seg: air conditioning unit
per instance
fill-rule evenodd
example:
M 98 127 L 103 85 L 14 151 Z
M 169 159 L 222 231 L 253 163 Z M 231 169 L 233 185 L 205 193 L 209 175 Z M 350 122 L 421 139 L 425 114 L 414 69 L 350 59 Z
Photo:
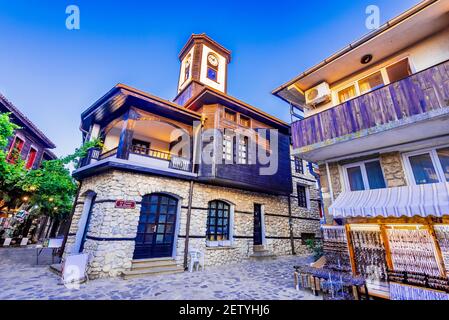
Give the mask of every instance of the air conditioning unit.
M 314 107 L 322 103 L 330 102 L 331 98 L 331 91 L 328 83 L 327 82 L 323 82 L 315 87 L 310 89 L 305 92 L 306 104 L 311 107 Z

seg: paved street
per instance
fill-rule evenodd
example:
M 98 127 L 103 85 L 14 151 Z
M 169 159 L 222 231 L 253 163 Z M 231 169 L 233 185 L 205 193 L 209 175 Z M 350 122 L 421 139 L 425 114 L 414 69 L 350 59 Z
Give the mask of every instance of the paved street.
M 303 257 L 287 257 L 265 262 L 248 262 L 244 264 L 209 268 L 204 272 L 155 276 L 129 280 L 124 280 L 120 278 L 95 280 L 81 286 L 79 290 L 69 289 L 59 284 L 58 277 L 49 271 L 48 266 L 51 262 L 51 256 L 49 252 L 40 257 L 40 266 L 35 266 L 35 249 L 10 249 L 0 249 L 0 267 L 2 271 L 0 275 L 0 299 L 65 299 L 99 299 L 103 300 L 118 299 L 158 299 L 162 300 L 179 299 L 188 299 L 211 300 L 215 299 L 248 300 L 268 299 L 279 300 L 306 299 L 316 299 L 310 292 L 295 291 L 293 283 L 293 266 L 302 263 L 306 263 L 308 259 Z

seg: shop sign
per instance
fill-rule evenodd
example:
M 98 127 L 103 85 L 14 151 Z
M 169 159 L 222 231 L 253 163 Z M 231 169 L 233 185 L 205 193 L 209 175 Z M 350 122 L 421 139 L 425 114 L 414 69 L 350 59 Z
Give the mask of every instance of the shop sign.
M 135 201 L 125 200 L 116 200 L 115 204 L 115 208 L 124 209 L 135 209 L 136 206 L 136 202 Z

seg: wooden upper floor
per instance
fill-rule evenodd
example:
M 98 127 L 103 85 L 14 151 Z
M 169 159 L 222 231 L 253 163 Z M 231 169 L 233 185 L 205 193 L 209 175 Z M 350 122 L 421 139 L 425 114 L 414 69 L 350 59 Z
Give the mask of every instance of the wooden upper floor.
M 261 111 L 225 94 L 206 87 L 200 95 L 183 107 L 175 103 L 161 99 L 130 87 L 119 84 L 81 115 L 84 141 L 100 138 L 104 145 L 102 150 L 92 149 L 87 158 L 83 160 L 80 167 L 74 174 L 79 179 L 111 168 L 136 171 L 233 187 L 279 194 L 287 194 L 291 193 L 290 146 L 289 125 Z M 269 175 L 260 175 L 260 169 L 268 165 L 259 161 L 258 154 L 263 152 L 273 158 L 277 167 L 274 173 Z M 210 162 L 204 161 L 210 151 L 213 155 Z M 270 133 L 258 136 L 259 131 L 264 129 Z M 270 129 L 274 129 L 277 134 L 271 134 Z

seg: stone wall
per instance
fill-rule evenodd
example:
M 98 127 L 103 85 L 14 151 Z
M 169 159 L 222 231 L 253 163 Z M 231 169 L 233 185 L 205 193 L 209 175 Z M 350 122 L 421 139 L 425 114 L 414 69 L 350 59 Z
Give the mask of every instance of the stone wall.
M 386 182 L 388 188 L 406 186 L 407 184 L 403 167 L 401 159 L 401 156 L 399 152 L 393 152 L 380 155 L 380 160 L 384 173 Z
M 84 194 L 93 190 L 96 194 L 83 252 L 91 254 L 90 278 L 116 276 L 131 268 L 134 249 L 134 240 L 140 215 L 142 196 L 153 193 L 167 193 L 180 200 L 179 230 L 177 234 L 175 259 L 179 265 L 183 265 L 188 206 L 189 182 L 178 179 L 117 171 L 113 171 L 84 179 L 75 211 L 66 248 L 66 254 L 73 245 L 84 203 Z M 218 265 L 241 262 L 249 257 L 253 252 L 253 221 L 254 203 L 262 204 L 264 208 L 266 248 L 278 256 L 292 254 L 288 205 L 288 197 L 284 197 L 210 185 L 195 183 L 192 202 L 189 247 L 198 249 L 206 253 L 206 265 Z M 213 200 L 222 200 L 231 204 L 234 209 L 233 241 L 231 247 L 206 247 L 206 236 L 208 203 Z M 319 237 L 319 217 L 316 212 L 316 202 L 311 200 L 311 208 L 307 209 L 298 208 L 297 202 L 292 199 L 292 222 L 296 253 L 306 253 L 306 248 L 301 243 L 301 233 L 316 233 Z M 115 209 L 116 199 L 134 200 L 138 203 L 135 209 Z M 311 188 L 311 196 L 317 198 L 317 191 Z

